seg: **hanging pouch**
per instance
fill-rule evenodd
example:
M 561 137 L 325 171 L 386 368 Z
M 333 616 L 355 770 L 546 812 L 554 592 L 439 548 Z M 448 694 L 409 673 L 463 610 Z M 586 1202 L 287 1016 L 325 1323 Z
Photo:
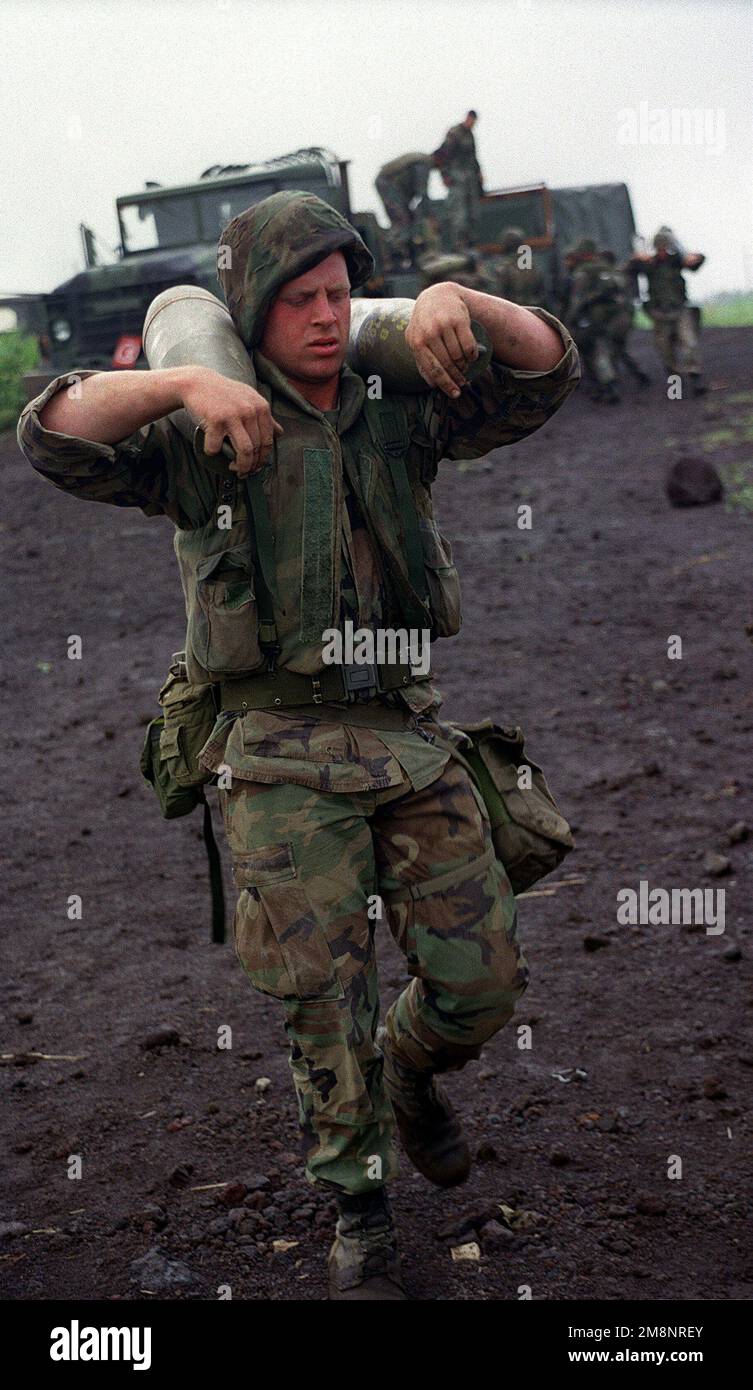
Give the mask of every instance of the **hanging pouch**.
M 464 763 L 473 777 L 488 811 L 495 850 L 506 871 L 514 892 L 519 894 L 556 868 L 574 845 L 570 827 L 559 811 L 540 767 L 526 755 L 523 733 L 519 726 L 505 727 L 486 720 L 474 724 L 454 725 L 472 741 L 472 748 L 463 750 L 462 754 L 453 748 L 454 756 Z
M 200 752 L 212 733 L 215 722 L 215 708 L 211 684 L 193 685 L 187 679 L 184 652 L 175 654 L 166 680 L 158 697 L 164 713 L 149 722 L 140 763 L 142 774 L 155 790 L 163 817 L 170 819 L 188 814 L 203 801 L 202 787 L 213 779 L 214 774 L 201 768 L 198 760 Z
M 212 940 L 221 944 L 225 938 L 225 911 L 220 858 L 212 827 L 211 809 L 204 795 L 204 785 L 213 780 L 215 774 L 200 767 L 198 758 L 215 725 L 215 707 L 212 686 L 208 684 L 194 685 L 187 681 L 184 652 L 175 654 L 166 680 L 158 696 L 164 712 L 148 724 L 140 761 L 140 771 L 156 792 L 162 816 L 168 820 L 191 814 L 199 805 L 203 806 L 203 836 L 207 853 L 212 901 Z

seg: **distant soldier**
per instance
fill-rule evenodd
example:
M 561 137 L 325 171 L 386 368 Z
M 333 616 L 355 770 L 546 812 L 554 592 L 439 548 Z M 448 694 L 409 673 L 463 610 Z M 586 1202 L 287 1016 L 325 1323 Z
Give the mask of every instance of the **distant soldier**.
M 557 308 L 557 315 L 564 323 L 570 299 L 573 275 L 577 261 L 574 247 L 570 247 L 564 252 L 561 266 L 556 276 L 555 296 Z
M 684 253 L 670 228 L 662 225 L 653 239 L 654 255 L 636 254 L 628 263 L 627 269 L 647 277 L 649 296 L 645 308 L 653 323 L 655 342 L 668 375 L 689 375 L 694 395 L 704 394 L 706 387 L 702 380 L 698 335 L 700 312 L 688 304 L 686 286 L 683 275 L 684 270 L 696 271 L 705 262 L 705 256 L 699 253 Z
M 386 164 L 378 171 L 375 184 L 391 224 L 388 239 L 394 257 L 403 269 L 410 269 L 414 263 L 417 245 L 425 240 L 423 224 L 428 211 L 427 192 L 429 175 L 434 164 L 433 155 L 413 152 L 399 156 Z
M 615 365 L 614 345 L 609 332 L 609 324 L 618 306 L 619 285 L 612 268 L 600 256 L 595 241 L 584 237 L 568 254 L 566 259 L 572 267 L 567 304 L 565 308 L 566 320 L 580 349 L 588 373 L 594 385 L 594 400 L 615 405 L 620 399 L 616 384 L 617 376 Z
M 607 248 L 601 251 L 601 259 L 611 268 L 617 287 L 617 291 L 614 301 L 615 309 L 607 324 L 607 331 L 613 343 L 615 360 L 626 367 L 640 384 L 644 386 L 650 384 L 650 378 L 643 370 L 628 349 L 629 338 L 634 325 L 635 278 L 633 273 L 626 270 L 617 268 L 617 259 L 615 253 Z
M 425 255 L 440 254 L 442 250 L 442 241 L 440 221 L 434 211 L 427 213 L 416 227 L 413 240 L 415 262 L 420 265 L 420 258 Z
M 544 280 L 540 271 L 533 266 L 531 248 L 526 245 L 524 232 L 520 228 L 506 227 L 501 234 L 501 252 L 490 258 L 489 266 L 494 282 L 494 293 L 507 300 L 523 306 L 543 304 L 544 296 Z
M 449 281 L 465 288 L 478 290 L 483 293 L 497 294 L 496 282 L 488 263 L 474 251 L 445 253 L 434 250 L 421 256 L 418 261 L 421 291 L 432 285 Z
M 477 158 L 473 130 L 478 117 L 474 110 L 470 110 L 462 122 L 450 128 L 442 144 L 434 154 L 434 160 L 448 189 L 446 207 L 449 235 L 453 250 L 461 250 L 476 243 L 480 197 L 483 193 L 483 180 Z

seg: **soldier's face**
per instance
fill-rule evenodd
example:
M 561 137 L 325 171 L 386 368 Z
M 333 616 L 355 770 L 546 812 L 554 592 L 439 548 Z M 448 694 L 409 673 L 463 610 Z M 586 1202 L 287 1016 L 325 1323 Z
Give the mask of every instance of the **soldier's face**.
M 278 292 L 267 315 L 259 348 L 291 381 L 322 382 L 338 375 L 345 359 L 350 323 L 350 285 L 346 262 L 342 252 L 335 252 L 309 271 L 285 283 Z

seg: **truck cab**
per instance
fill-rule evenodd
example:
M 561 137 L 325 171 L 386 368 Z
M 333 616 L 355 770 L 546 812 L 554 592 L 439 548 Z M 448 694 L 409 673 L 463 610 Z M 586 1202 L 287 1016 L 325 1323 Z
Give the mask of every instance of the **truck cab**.
M 310 147 L 259 164 L 211 166 L 195 182 L 169 188 L 148 182 L 143 190 L 116 199 L 119 242 L 115 255 L 104 259 L 91 229 L 81 227 L 86 268 L 48 294 L 18 296 L 0 303 L 14 311 L 20 327 L 38 336 L 40 364 L 22 379 L 28 399 L 39 393 L 53 376 L 78 368 L 103 369 L 146 368 L 141 335 L 145 315 L 151 301 L 162 291 L 178 284 L 196 284 L 223 298 L 216 271 L 217 245 L 222 229 L 235 215 L 279 190 L 294 189 L 312 192 L 331 204 L 354 225 L 375 257 L 374 277 L 356 293 L 379 297 L 416 297 L 422 284 L 417 271 L 398 271 L 392 266 L 384 232 L 373 213 L 352 211 L 348 180 L 348 163 L 321 147 Z M 541 183 L 489 192 L 480 200 L 480 255 L 498 252 L 502 233 L 508 223 L 521 228 L 545 274 L 548 304 L 558 304 L 563 252 L 571 241 L 583 235 L 595 236 L 621 259 L 631 255 L 634 224 L 628 191 L 624 183 L 555 190 Z M 448 236 L 443 199 L 431 203 L 445 251 L 453 251 Z
M 246 208 L 283 188 L 316 193 L 355 224 L 374 255 L 377 269 L 373 286 L 367 292 L 384 293 L 382 233 L 373 214 L 351 214 L 346 161 L 321 148 L 310 148 L 256 165 L 211 166 L 193 183 L 170 188 L 148 183 L 143 191 L 117 197 L 116 206 L 120 240 L 115 261 L 102 263 L 93 233 L 83 227 L 86 268 L 48 294 L 36 297 L 21 318 L 38 333 L 41 360 L 36 370 L 23 378 L 28 398 L 34 395 L 54 376 L 74 368 L 107 369 L 146 367 L 140 335 L 148 306 L 159 292 L 177 284 L 196 284 L 223 298 L 216 271 L 217 245 L 223 226 Z

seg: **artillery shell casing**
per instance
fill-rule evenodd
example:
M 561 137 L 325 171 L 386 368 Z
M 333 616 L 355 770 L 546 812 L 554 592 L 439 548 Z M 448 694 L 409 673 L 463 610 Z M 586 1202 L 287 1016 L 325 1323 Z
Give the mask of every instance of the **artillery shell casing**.
M 352 369 L 365 378 L 380 377 L 383 391 L 410 394 L 427 390 L 427 383 L 418 370 L 412 353 L 405 340 L 405 334 L 415 302 L 409 298 L 379 299 L 358 298 L 353 300 L 351 306 L 351 324 L 347 360 Z M 492 354 L 492 345 L 486 330 L 473 320 L 471 327 L 480 350 L 478 358 L 465 369 L 465 376 L 469 382 L 488 367 Z
M 228 378 L 256 388 L 256 378 L 253 363 L 237 331 L 227 308 L 216 296 L 198 286 L 184 285 L 166 290 L 155 298 L 147 311 L 143 332 L 144 349 L 150 368 L 157 369 L 195 365 L 209 368 Z M 169 417 L 184 436 L 203 453 L 203 435 L 196 420 L 182 408 Z M 203 456 L 206 466 L 228 476 L 227 460 L 235 457 L 231 447 L 225 443 L 221 455 Z

